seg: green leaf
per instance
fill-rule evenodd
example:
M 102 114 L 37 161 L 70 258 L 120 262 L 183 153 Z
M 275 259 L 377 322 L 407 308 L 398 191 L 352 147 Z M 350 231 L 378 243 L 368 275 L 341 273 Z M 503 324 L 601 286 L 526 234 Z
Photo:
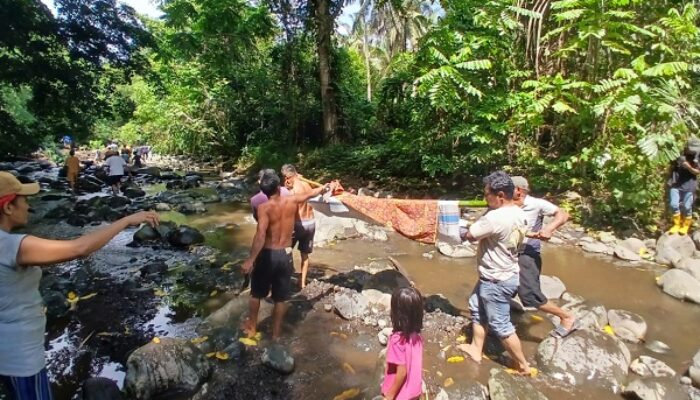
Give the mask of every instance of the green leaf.
M 577 114 L 576 110 L 574 109 L 564 102 L 560 100 L 561 101 L 557 101 L 552 105 L 552 109 L 556 112 L 560 114 L 571 113 Z
M 667 62 L 658 64 L 650 68 L 645 69 L 642 74 L 645 76 L 653 77 L 666 76 L 671 76 L 688 70 L 688 63 L 684 62 Z

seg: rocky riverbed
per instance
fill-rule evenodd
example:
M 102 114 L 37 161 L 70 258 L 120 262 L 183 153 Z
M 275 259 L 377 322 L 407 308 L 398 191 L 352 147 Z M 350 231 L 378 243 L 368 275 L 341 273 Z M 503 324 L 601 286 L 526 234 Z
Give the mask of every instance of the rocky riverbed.
M 503 367 L 509 363 L 501 348 L 489 339 L 488 358 L 480 367 L 463 358 L 455 347 L 471 335 L 463 300 L 475 280 L 473 271 L 453 273 L 455 265 L 472 265 L 473 247 L 442 245 L 435 248 L 408 243 L 387 230 L 362 221 L 319 215 L 318 256 L 315 252 L 310 285 L 295 294 L 284 325 L 285 339 L 278 345 L 269 344 L 269 318 L 262 317 L 262 338 L 252 341 L 242 340 L 238 327 L 247 308 L 246 277 L 239 271 L 253 228 L 243 204 L 251 192 L 249 178 L 232 175 L 208 176 L 208 168 L 183 173 L 168 166 L 182 167 L 190 164 L 165 160 L 161 166 L 142 169 L 120 197 L 107 196 L 99 168 L 89 167 L 80 178 L 86 192 L 77 197 L 65 193 L 66 186 L 49 163 L 0 163 L 0 169 L 13 171 L 24 180 L 40 181 L 45 190 L 34 200 L 31 233 L 57 238 L 69 238 L 140 209 L 159 209 L 168 221 L 156 230 L 145 228 L 124 231 L 104 249 L 87 258 L 46 269 L 41 286 L 49 320 L 47 361 L 58 399 L 178 398 L 187 399 L 372 399 L 377 393 L 383 365 L 382 353 L 391 325 L 388 310 L 389 293 L 396 287 L 407 284 L 387 255 L 400 259 L 426 297 L 424 378 L 428 397 L 444 399 L 587 398 L 700 399 L 693 385 L 700 386 L 700 353 L 675 354 L 692 346 L 659 341 L 657 319 L 572 293 L 566 289 L 571 280 L 543 275 L 543 285 L 549 298 L 578 314 L 583 328 L 564 339 L 546 336 L 552 325 L 543 314 L 518 309 L 514 303 L 514 315 L 528 355 L 541 373 L 534 379 L 513 377 Z M 681 300 L 698 302 L 696 263 L 700 264 L 693 237 L 662 237 L 658 240 L 618 239 L 609 233 L 589 232 L 571 224 L 552 241 L 576 259 L 596 253 L 590 260 L 618 259 L 610 268 L 650 271 L 664 292 Z M 675 316 L 676 324 L 697 326 L 700 314 L 690 304 L 677 306 L 689 313 Z M 269 315 L 271 304 L 263 303 L 262 316 Z M 475 219 L 479 210 L 466 216 Z

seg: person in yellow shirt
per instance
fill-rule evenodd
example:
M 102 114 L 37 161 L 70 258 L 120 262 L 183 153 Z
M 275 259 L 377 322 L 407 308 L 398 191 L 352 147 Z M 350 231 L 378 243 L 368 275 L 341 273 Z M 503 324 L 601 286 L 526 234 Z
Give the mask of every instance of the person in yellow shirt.
M 80 163 L 79 159 L 75 155 L 75 150 L 71 149 L 69 154 L 70 154 L 66 161 L 66 177 L 72 191 L 75 193 L 77 192 L 77 182 L 80 169 Z

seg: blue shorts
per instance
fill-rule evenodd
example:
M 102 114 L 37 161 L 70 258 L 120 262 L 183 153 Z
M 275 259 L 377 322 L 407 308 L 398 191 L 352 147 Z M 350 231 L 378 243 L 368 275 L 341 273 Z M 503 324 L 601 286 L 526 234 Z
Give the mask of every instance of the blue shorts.
M 510 317 L 510 301 L 517 292 L 519 284 L 519 277 L 517 273 L 512 277 L 504 281 L 498 281 L 496 282 L 483 279 L 479 280 L 469 299 L 469 306 L 472 322 L 487 327 L 496 334 L 499 338 L 504 339 L 515 333 L 515 328 L 511 322 Z
M 0 381 L 5 384 L 10 393 L 10 400 L 53 400 L 50 383 L 47 374 L 46 368 L 45 368 L 35 375 L 27 377 L 20 377 L 0 376 Z

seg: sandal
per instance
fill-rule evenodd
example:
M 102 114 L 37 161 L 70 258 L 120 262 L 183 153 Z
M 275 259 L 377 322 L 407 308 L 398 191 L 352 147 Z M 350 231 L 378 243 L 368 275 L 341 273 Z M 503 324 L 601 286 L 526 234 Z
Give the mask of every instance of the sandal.
M 579 329 L 579 321 L 577 318 L 572 325 L 571 329 L 567 329 L 562 325 L 558 325 L 555 329 L 550 332 L 550 335 L 556 337 L 564 338 L 568 336 L 575 331 Z

